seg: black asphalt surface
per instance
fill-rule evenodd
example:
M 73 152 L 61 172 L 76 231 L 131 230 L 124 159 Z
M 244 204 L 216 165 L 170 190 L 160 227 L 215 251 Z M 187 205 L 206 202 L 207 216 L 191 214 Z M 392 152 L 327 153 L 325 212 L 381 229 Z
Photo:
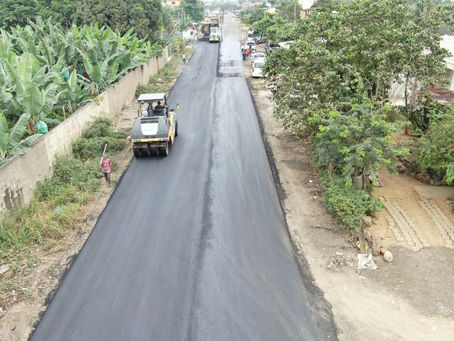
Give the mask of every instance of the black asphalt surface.
M 65 277 L 33 335 L 33 340 L 336 340 L 335 329 L 329 313 L 317 310 L 321 301 L 303 278 L 293 254 L 254 107 L 243 72 L 239 41 L 234 34 L 232 17 L 226 16 L 223 43 L 196 42 L 194 54 L 172 91 L 169 100 L 172 107 L 178 104 L 179 135 L 168 157 L 134 159 L 83 248 Z

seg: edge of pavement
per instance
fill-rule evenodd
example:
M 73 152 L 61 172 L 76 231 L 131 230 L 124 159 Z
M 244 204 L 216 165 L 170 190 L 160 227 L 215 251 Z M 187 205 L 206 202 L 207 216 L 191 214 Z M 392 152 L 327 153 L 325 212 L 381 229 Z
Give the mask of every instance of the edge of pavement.
M 337 328 L 332 311 L 332 306 L 328 300 L 326 300 L 324 293 L 316 283 L 315 279 L 312 273 L 311 268 L 300 246 L 300 242 L 291 231 L 287 217 L 287 212 L 285 208 L 286 191 L 280 177 L 279 167 L 275 159 L 273 150 L 277 147 L 270 144 L 266 136 L 267 128 L 262 117 L 254 95 L 250 77 L 245 77 L 251 96 L 265 149 L 274 180 L 276 191 L 278 195 L 279 202 L 284 219 L 285 229 L 289 239 L 292 250 L 292 254 L 297 264 L 301 279 L 304 286 L 311 295 L 311 309 L 319 313 L 322 320 L 315 321 L 318 325 L 323 324 L 323 327 L 332 329 L 335 334 L 332 340 L 337 340 Z
M 273 102 L 263 80 L 250 78 L 249 61 L 243 63 L 245 76 L 251 92 L 262 132 L 288 231 L 297 261 L 303 272 L 302 277 L 304 284 L 309 284 L 309 288 L 315 287 L 316 293 L 320 293 L 327 302 L 325 307 L 333 318 L 339 340 L 358 341 L 365 339 L 372 340 L 454 340 L 454 320 L 420 313 L 408 300 L 397 292 L 377 282 L 369 271 L 374 270 L 356 271 L 357 250 L 350 243 L 351 234 L 328 214 L 320 200 L 321 189 L 317 179 L 317 170 L 313 169 L 311 159 L 306 153 L 308 142 L 293 136 L 273 117 Z M 238 26 L 238 38 L 241 42 L 246 29 Z M 312 274 L 312 279 L 305 278 L 306 273 Z M 382 261 L 379 266 L 385 266 Z
M 76 223 L 77 228 L 67 234 L 62 242 L 55 245 L 52 249 L 38 255 L 36 269 L 26 278 L 29 282 L 34 283 L 34 293 L 24 300 L 16 303 L 1 311 L 0 318 L 0 339 L 7 340 L 21 340 L 30 339 L 34 330 L 39 323 L 62 282 L 81 251 L 103 213 L 105 208 L 111 199 L 133 159 L 131 144 L 127 143 L 124 149 L 111 157 L 116 168 L 112 174 L 112 185 L 108 187 L 101 185 L 94 197 L 83 209 L 80 216 L 80 220 Z M 135 108 L 130 108 L 136 103 L 133 97 L 124 110 L 114 116 L 114 128 L 121 130 L 129 130 L 132 126 L 132 121 L 137 115 Z M 176 73 L 170 84 L 166 94 L 170 95 L 177 81 L 184 69 L 185 64 L 179 63 L 176 68 Z M 186 46 L 187 61 L 191 60 L 194 50 L 193 45 Z

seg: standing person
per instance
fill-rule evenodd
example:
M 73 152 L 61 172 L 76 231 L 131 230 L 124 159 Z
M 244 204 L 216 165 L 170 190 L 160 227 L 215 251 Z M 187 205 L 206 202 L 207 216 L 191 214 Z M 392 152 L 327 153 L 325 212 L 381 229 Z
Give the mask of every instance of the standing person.
M 104 176 L 108 185 L 109 186 L 110 186 L 111 170 L 111 161 L 107 156 L 106 154 L 103 154 L 102 158 L 100 162 L 100 166 L 101 170 L 104 174 Z
M 183 60 L 183 63 L 186 64 L 186 56 L 184 52 L 182 56 Z

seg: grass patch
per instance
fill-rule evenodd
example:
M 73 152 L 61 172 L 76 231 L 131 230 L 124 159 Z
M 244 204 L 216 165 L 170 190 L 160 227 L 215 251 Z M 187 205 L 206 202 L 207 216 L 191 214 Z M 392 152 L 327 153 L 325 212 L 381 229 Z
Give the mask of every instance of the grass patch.
M 30 263 L 35 263 L 36 250 L 45 250 L 49 249 L 61 240 L 71 230 L 78 224 L 81 211 L 98 190 L 102 174 L 99 169 L 99 160 L 105 143 L 108 143 L 108 150 L 110 154 L 123 149 L 125 145 L 124 138 L 127 134 L 115 130 L 111 127 L 112 121 L 105 119 L 98 119 L 84 133 L 81 138 L 76 139 L 73 143 L 71 154 L 57 158 L 53 167 L 53 176 L 38 183 L 32 201 L 24 208 L 15 210 L 4 215 L 0 222 L 0 264 L 8 263 L 11 269 L 0 277 L 0 304 L 6 304 L 18 301 L 26 295 L 18 293 L 12 302 L 8 297 L 13 290 L 17 291 L 23 284 L 25 279 L 21 275 L 26 274 L 23 269 L 32 267 Z
M 156 93 L 167 92 L 171 83 L 177 74 L 177 66 L 182 63 L 182 58 L 181 54 L 176 54 L 178 55 L 173 56 L 171 60 L 164 67 L 158 71 L 158 73 L 150 78 L 148 84 L 138 84 L 136 91 L 136 97 L 143 93 Z M 186 48 L 185 52 L 188 61 L 190 54 L 191 50 Z
M 110 127 L 112 123 L 110 120 L 104 118 L 102 119 L 97 119 L 91 127 L 83 133 L 82 137 L 75 139 L 72 144 L 72 151 L 74 156 L 84 161 L 86 161 L 101 156 L 105 145 L 107 143 L 109 153 L 114 153 L 123 149 L 125 145 L 124 138 L 128 135 L 122 131 L 116 131 Z

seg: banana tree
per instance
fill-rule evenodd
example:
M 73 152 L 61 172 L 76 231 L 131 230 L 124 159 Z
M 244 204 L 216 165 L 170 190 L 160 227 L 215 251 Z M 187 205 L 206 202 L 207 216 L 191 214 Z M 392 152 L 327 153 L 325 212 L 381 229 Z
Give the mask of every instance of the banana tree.
M 40 119 L 52 123 L 45 117 L 50 114 L 72 112 L 88 99 L 90 81 L 95 94 L 117 81 L 131 69 L 143 64 L 150 55 L 151 45 L 144 40 L 138 38 L 132 29 L 122 36 L 119 31 L 114 31 L 107 27 L 101 27 L 97 25 L 78 27 L 74 25 L 68 30 L 63 30 L 60 25 L 55 25 L 49 20 L 45 21 L 37 18 L 36 22 L 26 26 L 13 28 L 8 32 L 0 30 L 0 110 L 4 110 L 8 118 L 17 118 L 24 113 L 30 114 L 29 129 L 35 131 L 35 123 Z M 66 70 L 69 79 L 62 75 L 62 70 Z
M 9 79 L 10 88 L 8 92 L 3 95 L 3 99 L 9 111 L 18 116 L 24 112 L 31 115 L 29 130 L 36 131 L 36 122 L 40 119 L 46 121 L 46 116 L 51 113 L 61 93 L 57 91 L 58 87 L 55 81 L 60 77 L 61 61 L 49 68 L 41 66 L 37 58 L 27 52 L 20 56 L 11 53 L 8 59 L 2 62 L 0 74 L 6 75 Z
M 66 65 L 75 67 L 82 60 L 77 50 L 77 46 L 82 42 L 74 35 L 72 30 L 64 31 L 60 26 L 53 24 L 50 18 L 46 21 L 37 18 L 36 23 L 31 22 L 30 25 L 34 30 L 38 40 L 39 54 L 35 56 L 39 58 L 43 65 L 54 65 L 61 57 Z
M 117 44 L 117 38 L 114 32 L 110 30 L 106 31 L 102 34 L 99 30 L 95 29 L 92 36 L 86 35 L 85 45 L 79 49 L 80 53 L 83 57 L 83 63 L 87 74 L 91 82 L 92 88 L 92 95 L 96 94 L 103 90 L 126 74 L 128 70 L 133 68 L 143 63 L 143 57 L 138 55 L 134 56 L 132 51 L 128 49 L 122 44 Z
M 23 154 L 28 150 L 32 143 L 38 139 L 39 135 L 37 134 L 29 136 L 24 139 L 22 139 L 27 128 L 28 123 L 30 119 L 30 114 L 22 114 L 14 125 L 10 130 L 6 118 L 3 112 L 0 112 L 0 165 L 4 164 L 8 158 L 18 155 Z
M 65 119 L 67 111 L 69 114 L 73 113 L 76 109 L 84 104 L 90 100 L 90 94 L 88 82 L 85 78 L 76 74 L 78 73 L 74 70 L 70 75 L 69 80 L 62 85 L 62 92 L 59 101 L 60 107 L 63 113 Z

